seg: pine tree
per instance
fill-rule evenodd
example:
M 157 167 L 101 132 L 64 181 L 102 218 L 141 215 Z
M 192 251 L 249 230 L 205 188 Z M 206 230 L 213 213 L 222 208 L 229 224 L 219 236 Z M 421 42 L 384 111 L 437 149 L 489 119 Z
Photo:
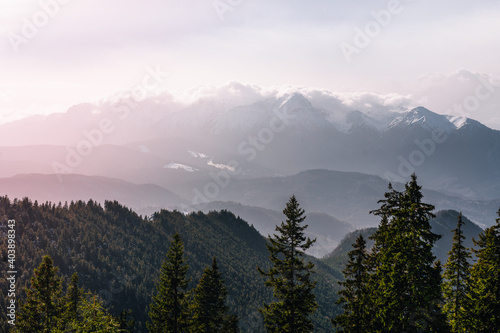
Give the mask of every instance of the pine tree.
M 73 321 L 78 319 L 78 306 L 81 300 L 83 293 L 82 289 L 78 287 L 78 283 L 79 279 L 78 274 L 75 272 L 72 276 L 70 281 L 70 285 L 68 287 L 66 298 L 66 313 L 67 319 Z
M 132 310 L 122 310 L 119 317 L 118 318 L 120 332 L 124 333 L 128 332 L 130 333 L 134 332 L 134 329 L 135 323 L 134 319 L 128 317 L 132 314 Z
M 175 234 L 166 258 L 161 267 L 160 281 L 157 287 L 157 294 L 153 298 L 153 302 L 150 306 L 149 315 L 152 321 L 148 325 L 149 332 L 161 333 L 172 332 L 187 332 L 188 324 L 187 287 L 190 280 L 186 277 L 188 266 L 185 262 L 183 242 L 178 234 Z
M 371 310 L 368 286 L 368 282 L 370 277 L 369 256 L 366 250 L 366 242 L 361 234 L 353 245 L 353 249 L 348 254 L 349 260 L 343 272 L 346 281 L 338 283 L 344 288 L 339 292 L 340 298 L 336 303 L 342 305 L 344 312 L 331 322 L 339 328 L 340 332 L 359 333 L 365 333 L 369 331 L 371 327 Z
M 78 305 L 78 312 L 81 316 L 82 320 L 69 322 L 64 330 L 53 330 L 52 333 L 74 332 L 77 333 L 96 332 L 117 333 L 121 333 L 119 320 L 109 314 L 95 295 L 89 294 L 85 297 L 82 297 Z
M 31 279 L 31 288 L 26 288 L 27 298 L 22 302 L 15 327 L 13 331 L 16 332 L 31 333 L 50 332 L 59 326 L 61 317 L 61 309 L 63 306 L 61 279 L 58 275 L 58 268 L 53 266 L 53 262 L 50 256 L 47 255 L 43 257 L 42 262 L 38 268 L 34 270 L 34 275 Z
M 422 202 L 421 188 L 417 183 L 417 178 L 414 173 L 410 182 L 406 184 L 404 192 L 398 192 L 389 185 L 389 191 L 385 195 L 381 208 L 371 213 L 382 217 L 381 226 L 371 238 L 375 241 L 373 254 L 374 272 L 368 286 L 373 292 L 372 298 L 375 310 L 373 330 L 381 332 L 440 332 L 446 330 L 446 322 L 440 308 L 442 302 L 441 287 L 441 266 L 439 262 L 434 263 L 435 257 L 432 252 L 433 245 L 441 237 L 432 232 L 429 221 L 432 215 L 433 206 Z
M 470 289 L 468 297 L 468 322 L 467 326 L 468 332 L 500 332 L 500 208 L 498 214 L 499 218 L 496 220 L 496 224 L 480 234 L 478 240 L 473 239 L 474 245 L 480 248 L 473 250 L 477 258 L 477 262 L 471 267 L 471 278 Z
M 238 324 L 239 326 L 239 319 L 237 315 L 229 315 L 225 317 L 221 331 L 223 333 L 239 333 L 240 331 Z
M 462 227 L 464 224 L 461 212 L 458 217 L 457 227 L 452 231 L 454 232 L 452 249 L 448 254 L 448 260 L 445 266 L 443 287 L 444 303 L 443 310 L 447 317 L 452 332 L 466 332 L 465 321 L 467 316 L 466 309 L 466 303 L 469 283 L 470 271 L 470 263 L 471 255 L 468 249 L 462 245 L 465 238 L 463 234 Z
M 234 322 L 235 316 L 227 316 L 228 307 L 225 304 L 227 292 L 222 276 L 218 269 L 216 258 L 214 258 L 212 266 L 206 268 L 194 292 L 193 302 L 191 307 L 192 313 L 192 317 L 191 332 L 215 333 L 216 332 L 231 332 L 226 330 L 234 329 L 236 333 L 239 325 Z
M 267 246 L 273 266 L 267 273 L 258 267 L 260 273 L 268 278 L 265 285 L 273 288 L 275 301 L 265 305 L 260 311 L 264 316 L 265 326 L 268 332 L 287 332 L 300 333 L 313 331 L 313 325 L 309 316 L 318 308 L 313 291 L 316 284 L 311 278 L 314 266 L 312 262 L 305 263 L 303 257 L 305 251 L 310 248 L 315 241 L 305 237 L 304 232 L 308 225 L 301 225 L 306 216 L 293 195 L 288 202 L 283 212 L 288 219 L 275 228 L 278 233 L 269 238 L 270 242 Z

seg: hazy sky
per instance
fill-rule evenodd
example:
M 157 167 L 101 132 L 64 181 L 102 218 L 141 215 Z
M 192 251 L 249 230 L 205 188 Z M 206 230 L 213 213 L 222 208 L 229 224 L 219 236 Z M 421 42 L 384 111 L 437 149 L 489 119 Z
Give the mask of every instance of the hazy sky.
M 342 92 L 372 92 L 378 94 L 392 93 L 411 96 L 416 102 L 436 112 L 463 115 L 480 120 L 491 127 L 500 129 L 500 1 L 486 0 L 412 0 L 370 1 L 268 0 L 47 0 L 40 1 L 18 0 L 1 0 L 0 5 L 0 122 L 36 113 L 63 112 L 73 104 L 98 100 L 118 91 L 140 84 L 150 68 L 169 74 L 161 81 L 164 89 L 180 91 L 199 85 L 221 85 L 231 80 L 263 86 L 306 86 Z

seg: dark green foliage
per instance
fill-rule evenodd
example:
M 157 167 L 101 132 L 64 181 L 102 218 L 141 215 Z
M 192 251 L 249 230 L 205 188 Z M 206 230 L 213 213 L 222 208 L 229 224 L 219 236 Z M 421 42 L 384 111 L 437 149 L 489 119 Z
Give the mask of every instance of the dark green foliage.
M 214 257 L 211 267 L 206 268 L 194 292 L 194 297 L 191 306 L 191 310 L 192 320 L 190 328 L 190 332 L 211 333 L 224 332 L 224 328 L 230 328 L 238 325 L 234 322 L 235 318 L 227 316 L 228 308 L 225 303 L 227 295 L 227 290 L 224 284 L 221 273 L 219 272 L 216 259 Z M 228 324 L 224 325 L 225 321 Z
M 332 322 L 335 326 L 338 326 L 341 332 L 360 333 L 368 332 L 371 327 L 371 312 L 372 308 L 371 304 L 370 293 L 368 289 L 368 283 L 370 276 L 369 256 L 366 250 L 366 242 L 361 234 L 353 245 L 353 250 L 348 253 L 349 260 L 343 272 L 346 280 L 338 283 L 344 288 L 339 293 L 340 297 L 336 304 L 341 304 L 343 309 L 343 313 L 335 318 Z
M 444 302 L 443 311 L 447 316 L 451 332 L 466 332 L 465 326 L 466 318 L 466 303 L 469 283 L 470 269 L 470 263 L 471 255 L 469 250 L 463 245 L 464 237 L 462 228 L 464 224 L 461 212 L 458 218 L 457 226 L 454 231 L 452 247 L 448 255 L 448 260 L 444 266 L 443 283 L 443 290 Z
M 27 288 L 27 299 L 23 302 L 15 327 L 10 331 L 27 333 L 44 332 L 48 333 L 79 332 L 120 332 L 118 320 L 107 313 L 95 295 L 89 294 L 85 298 L 78 286 L 78 276 L 75 272 L 70 280 L 66 295 L 62 297 L 62 280 L 57 274 L 58 268 L 53 266 L 53 262 L 50 256 L 44 256 L 41 265 L 34 272 L 31 282 L 31 288 Z
M 241 332 L 264 332 L 264 322 L 258 310 L 262 303 L 272 301 L 272 293 L 265 285 L 265 279 L 255 270 L 256 265 L 267 270 L 270 266 L 266 244 L 266 239 L 244 221 L 228 211 L 186 214 L 163 210 L 150 217 L 144 218 L 116 202 L 107 201 L 103 206 L 91 200 L 87 202 L 78 201 L 59 205 L 50 203 L 38 204 L 25 199 L 12 201 L 5 197 L 0 197 L 0 231 L 7 224 L 5 219 L 16 219 L 17 265 L 18 272 L 17 281 L 16 300 L 26 299 L 24 287 L 29 286 L 30 273 L 40 264 L 42 256 L 48 253 L 59 268 L 61 277 L 68 281 L 74 271 L 78 273 L 80 287 L 102 297 L 104 307 L 117 318 L 123 310 L 131 310 L 136 332 L 145 332 L 148 319 L 148 306 L 155 294 L 162 264 L 174 234 L 179 233 L 184 243 L 186 261 L 189 265 L 188 276 L 191 280 L 187 290 L 193 290 L 206 267 L 210 265 L 214 256 L 218 258 L 218 268 L 223 275 L 228 292 L 227 303 L 230 312 L 238 315 Z M 339 273 L 328 267 L 317 259 L 305 256 L 316 264 L 318 282 L 315 292 L 319 307 L 312 317 L 316 332 L 333 332 L 329 318 L 336 313 L 335 301 Z M 6 313 L 7 283 L 5 279 L 0 279 L 0 310 Z M 0 331 L 7 332 L 10 327 L 5 316 L 0 316 Z M 0 253 L 5 259 L 7 255 L 7 242 L 0 242 Z M 0 271 L 8 271 L 6 261 L 0 261 Z
M 444 263 L 448 258 L 448 253 L 452 247 L 453 241 L 453 231 L 456 227 L 459 212 L 452 210 L 443 210 L 435 213 L 436 216 L 430 220 L 431 230 L 435 233 L 442 236 L 434 245 L 433 252 L 437 259 Z M 352 249 L 352 245 L 355 241 L 358 235 L 362 234 L 367 243 L 367 249 L 369 253 L 374 243 L 369 237 L 378 229 L 373 227 L 353 231 L 345 235 L 337 247 L 328 255 L 324 257 L 321 261 L 340 272 L 343 270 L 348 261 L 348 252 Z M 461 217 L 464 224 L 462 227 L 462 231 L 465 237 L 463 241 L 463 245 L 468 248 L 473 248 L 472 238 L 476 238 L 484 230 L 464 216 Z
M 128 317 L 132 314 L 132 310 L 123 310 L 120 314 L 118 319 L 120 332 L 125 333 L 130 333 L 134 332 L 134 329 L 135 323 L 133 319 Z
M 240 332 L 239 325 L 239 319 L 237 315 L 227 315 L 223 323 L 223 326 L 221 332 L 226 333 L 238 333 Z
M 61 278 L 57 275 L 58 269 L 53 266 L 53 262 L 50 256 L 44 256 L 42 262 L 38 268 L 34 270 L 34 274 L 31 280 L 31 287 L 26 289 L 27 298 L 23 301 L 19 311 L 14 331 L 27 333 L 50 332 L 59 327 L 64 306 L 62 294 Z
M 152 320 L 147 324 L 149 332 L 161 333 L 174 332 L 176 333 L 188 331 L 188 313 L 186 296 L 188 284 L 190 280 L 186 277 L 189 266 L 185 263 L 183 243 L 178 233 L 176 233 L 172 242 L 166 258 L 162 265 L 159 284 L 157 286 L 157 293 L 153 298 L 153 302 L 150 306 L 149 316 Z
M 479 332 L 483 333 L 500 331 L 500 208 L 498 212 L 499 217 L 496 221 L 495 225 L 485 230 L 474 243 L 478 248 L 473 251 L 478 259 L 471 269 L 470 290 L 468 295 L 467 332 Z
M 68 324 L 72 322 L 79 321 L 82 319 L 78 312 L 79 306 L 82 299 L 83 293 L 83 289 L 80 288 L 78 284 L 79 278 L 76 272 L 71 276 L 67 290 L 66 294 L 63 300 L 64 306 L 61 317 L 61 322 L 60 327 L 65 328 Z
M 417 185 L 416 176 L 412 175 L 411 181 L 405 185 L 405 192 L 395 191 L 390 184 L 380 209 L 371 213 L 379 215 L 382 219 L 378 229 L 372 237 L 375 242 L 372 252 L 374 271 L 370 280 L 369 289 L 373 291 L 374 317 L 373 330 L 383 332 L 440 332 L 446 329 L 445 317 L 442 315 L 440 307 L 442 302 L 441 289 L 441 267 L 439 262 L 434 263 L 435 257 L 432 252 L 432 247 L 440 236 L 432 232 L 429 221 L 432 215 L 433 206 L 422 202 L 421 187 Z
M 287 218 L 281 225 L 276 227 L 277 234 L 270 237 L 270 242 L 267 246 L 273 267 L 267 272 L 259 268 L 259 272 L 267 278 L 266 285 L 273 288 L 275 300 L 269 304 L 265 304 L 261 311 L 264 316 L 266 331 L 273 332 L 312 332 L 314 326 L 309 316 L 318 308 L 313 290 L 316 284 L 311 278 L 314 266 L 312 262 L 305 263 L 303 256 L 305 251 L 315 242 L 303 235 L 307 225 L 301 225 L 305 218 L 304 211 L 299 205 L 296 199 L 293 195 L 288 202 L 283 212 Z
M 116 318 L 109 314 L 107 310 L 103 306 L 102 302 L 98 300 L 97 295 L 88 294 L 81 299 L 78 306 L 78 310 L 81 320 L 68 322 L 64 329 L 54 330 L 53 333 L 73 332 L 78 333 L 96 332 L 117 333 L 124 333 L 120 329 L 120 323 Z

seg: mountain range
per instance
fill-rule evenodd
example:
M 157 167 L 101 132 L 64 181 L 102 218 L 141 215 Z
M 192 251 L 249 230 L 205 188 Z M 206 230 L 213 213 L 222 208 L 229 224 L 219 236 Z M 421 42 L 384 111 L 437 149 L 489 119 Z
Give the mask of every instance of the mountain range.
M 74 106 L 64 113 L 33 117 L 0 125 L 0 194 L 15 197 L 29 196 L 32 200 L 59 202 L 93 199 L 102 202 L 106 199 L 118 199 L 142 214 L 151 214 L 162 207 L 184 211 L 222 209 L 236 210 L 265 235 L 272 229 L 286 200 L 294 193 L 308 214 L 312 232 L 335 245 L 348 232 L 360 227 L 375 226 L 379 221 L 368 212 L 376 208 L 390 181 L 399 189 L 414 171 L 424 189 L 425 201 L 435 205 L 438 210 L 451 209 L 461 211 L 482 227 L 493 225 L 500 200 L 500 133 L 470 118 L 439 114 L 422 107 L 408 107 L 397 102 L 363 101 L 342 97 L 330 92 L 308 88 L 263 92 L 253 87 L 233 82 L 217 93 L 197 97 L 187 102 L 178 100 L 166 92 L 140 100 L 116 98 Z M 324 255 L 334 247 L 325 245 L 322 249 L 317 248 L 314 255 Z

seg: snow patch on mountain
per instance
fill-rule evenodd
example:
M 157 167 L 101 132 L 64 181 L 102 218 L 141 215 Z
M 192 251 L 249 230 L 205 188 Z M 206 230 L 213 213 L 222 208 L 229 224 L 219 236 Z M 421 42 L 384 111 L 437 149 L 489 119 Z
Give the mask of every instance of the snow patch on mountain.
M 198 152 L 192 151 L 188 151 L 188 152 L 192 157 L 197 158 L 208 158 L 208 156 L 206 154 Z
M 164 168 L 171 169 L 179 169 L 184 170 L 188 172 L 194 172 L 199 171 L 199 170 L 193 167 L 178 163 L 171 162 L 171 163 L 165 165 Z
M 226 169 L 233 172 L 235 171 L 235 169 L 234 167 L 219 163 L 214 163 L 212 159 L 210 159 L 207 163 L 207 165 L 220 169 L 224 170 L 225 169 Z
M 456 129 L 461 129 L 465 124 L 466 126 L 468 118 L 464 117 L 454 116 L 447 116 L 448 120 L 454 125 Z

